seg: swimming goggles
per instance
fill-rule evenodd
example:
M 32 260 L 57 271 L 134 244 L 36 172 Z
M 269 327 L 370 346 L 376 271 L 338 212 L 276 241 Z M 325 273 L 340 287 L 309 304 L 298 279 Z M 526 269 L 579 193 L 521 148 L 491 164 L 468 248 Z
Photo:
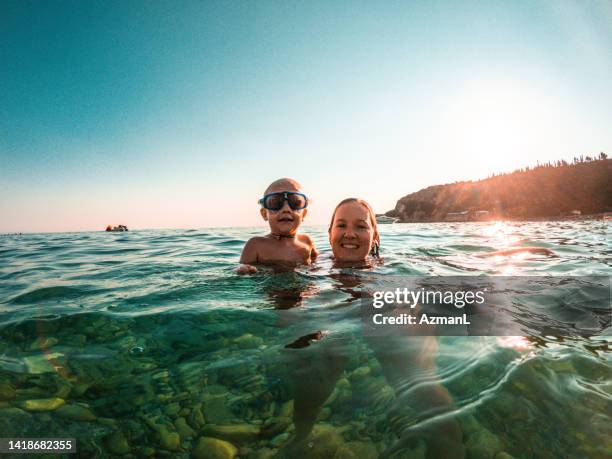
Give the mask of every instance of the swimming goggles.
M 273 193 L 269 193 L 257 202 L 264 208 L 273 211 L 279 211 L 283 207 L 285 200 L 293 211 L 305 209 L 308 204 L 308 198 L 304 194 L 296 192 L 277 192 Z

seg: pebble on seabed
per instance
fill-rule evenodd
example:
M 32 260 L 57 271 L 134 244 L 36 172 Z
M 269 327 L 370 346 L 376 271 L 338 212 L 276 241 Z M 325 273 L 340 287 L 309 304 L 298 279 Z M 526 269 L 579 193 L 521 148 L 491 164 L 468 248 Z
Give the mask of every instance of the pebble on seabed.
M 200 437 L 197 442 L 192 452 L 194 459 L 234 459 L 236 456 L 238 451 L 236 447 L 229 442 L 215 438 L 207 437 Z
M 236 444 L 240 444 L 256 442 L 259 439 L 260 431 L 259 427 L 254 425 L 248 424 L 214 425 L 210 424 L 206 424 L 202 430 L 202 433 L 207 436 L 225 440 Z
M 106 438 L 105 442 L 107 447 L 109 451 L 115 454 L 121 455 L 126 454 L 130 452 L 130 447 L 126 437 L 121 431 L 117 431 L 112 434 Z
M 77 421 L 92 421 L 96 420 L 96 416 L 92 413 L 90 409 L 79 405 L 73 404 L 68 405 L 64 405 L 59 407 L 55 412 L 60 416 L 69 419 Z
M 60 398 L 55 397 L 55 398 L 25 400 L 17 404 L 22 408 L 28 411 L 52 411 L 65 404 L 65 400 Z

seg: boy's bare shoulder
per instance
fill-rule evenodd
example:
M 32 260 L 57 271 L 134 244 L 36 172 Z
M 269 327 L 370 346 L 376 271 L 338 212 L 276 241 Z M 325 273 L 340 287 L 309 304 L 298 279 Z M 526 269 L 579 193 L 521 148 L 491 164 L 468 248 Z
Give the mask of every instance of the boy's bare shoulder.
M 262 249 L 267 242 L 267 238 L 260 236 L 254 236 L 247 241 L 242 251 L 240 259 L 240 263 L 256 263 L 259 261 L 260 253 L 260 249 Z
M 266 236 L 254 236 L 247 241 L 244 247 L 243 251 L 254 251 L 270 245 L 271 243 L 276 242 L 272 239 Z
M 268 238 L 264 236 L 255 236 L 253 237 L 252 237 L 246 242 L 245 247 L 250 245 L 251 246 L 256 246 L 262 244 L 263 244 L 269 241 L 269 238 Z
M 315 244 L 313 242 L 311 238 L 311 237 L 306 234 L 298 234 L 297 237 L 299 242 L 306 244 L 311 246 Z

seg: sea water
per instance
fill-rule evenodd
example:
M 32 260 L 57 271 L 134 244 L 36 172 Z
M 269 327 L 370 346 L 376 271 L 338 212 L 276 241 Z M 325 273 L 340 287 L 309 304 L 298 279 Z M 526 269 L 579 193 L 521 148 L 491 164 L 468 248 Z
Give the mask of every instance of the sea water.
M 292 418 L 301 419 L 311 410 L 317 418 L 312 432 L 295 457 L 425 457 L 430 446 L 416 434 L 441 419 L 460 427 L 463 450 L 473 458 L 609 457 L 612 447 L 612 371 L 609 335 L 604 332 L 587 338 L 536 335 L 519 338 L 473 337 L 437 337 L 427 341 L 367 340 L 360 332 L 358 308 L 361 289 L 370 276 L 534 276 L 609 276 L 612 270 L 609 221 L 409 224 L 380 225 L 382 262 L 362 270 L 333 267 L 326 228 L 306 227 L 322 255 L 313 266 L 278 273 L 266 268 L 251 276 L 237 276 L 234 270 L 245 240 L 266 230 L 257 228 L 0 235 L 0 437 L 60 437 L 77 439 L 77 457 L 228 457 L 271 458 L 288 445 L 296 432 Z M 553 250 L 554 256 L 524 253 L 511 256 L 481 257 L 485 253 L 518 246 L 537 246 Z M 448 394 L 443 413 L 426 407 L 428 389 Z M 555 318 L 555 308 L 541 300 L 537 308 Z M 300 393 L 303 400 L 325 399 L 310 405 L 293 401 Z M 573 323 L 561 319 L 570 333 Z

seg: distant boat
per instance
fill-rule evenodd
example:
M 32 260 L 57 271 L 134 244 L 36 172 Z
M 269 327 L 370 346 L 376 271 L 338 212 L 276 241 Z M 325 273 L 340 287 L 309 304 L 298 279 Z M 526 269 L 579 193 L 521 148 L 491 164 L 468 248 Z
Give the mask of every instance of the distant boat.
M 391 217 L 384 215 L 376 215 L 376 220 L 378 224 L 391 224 L 395 223 L 400 219 L 392 217 Z
M 128 231 L 128 230 L 127 226 L 121 224 L 116 226 L 110 225 L 107 226 L 105 231 L 110 232 L 121 232 Z

